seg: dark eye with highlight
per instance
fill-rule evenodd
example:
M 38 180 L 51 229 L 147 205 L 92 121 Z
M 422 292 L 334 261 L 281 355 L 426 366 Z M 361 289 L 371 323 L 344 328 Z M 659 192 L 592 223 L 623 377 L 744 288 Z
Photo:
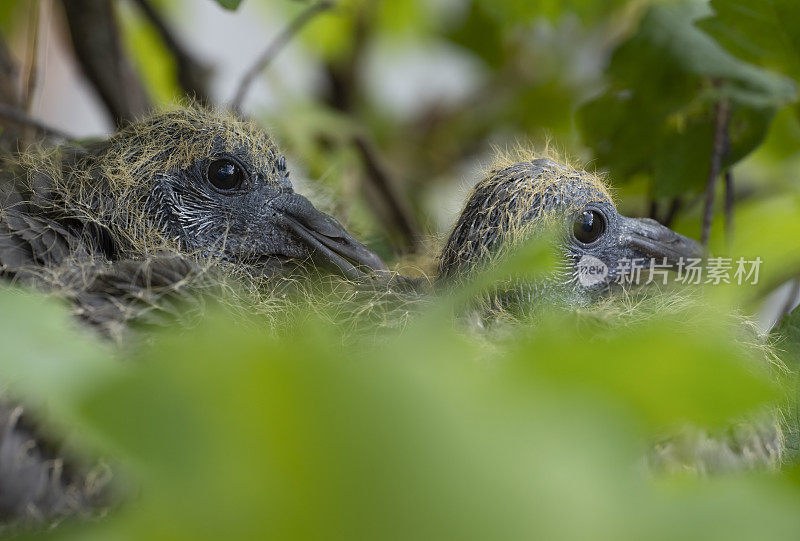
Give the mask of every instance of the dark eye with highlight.
M 227 159 L 219 159 L 210 163 L 207 170 L 207 178 L 210 183 L 218 189 L 226 191 L 235 190 L 240 188 L 245 176 L 244 172 L 241 167 L 234 161 Z
M 576 240 L 584 244 L 591 244 L 598 240 L 606 230 L 605 218 L 600 212 L 593 210 L 586 210 L 579 214 L 576 218 L 573 224 L 573 234 Z

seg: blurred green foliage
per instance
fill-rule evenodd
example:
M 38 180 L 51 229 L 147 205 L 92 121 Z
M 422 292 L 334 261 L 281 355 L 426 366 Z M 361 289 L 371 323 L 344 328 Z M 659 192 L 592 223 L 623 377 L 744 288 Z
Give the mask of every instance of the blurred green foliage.
M 2 372 L 25 374 L 15 380 L 26 388 L 47 387 L 50 410 L 78 412 L 63 425 L 89 434 L 105 452 L 124 459 L 140 484 L 139 495 L 103 522 L 65 525 L 41 537 L 63 539 L 161 539 L 348 538 L 458 538 L 662 539 L 792 539 L 800 532 L 800 489 L 789 479 L 763 474 L 728 479 L 657 481 L 640 466 L 645 441 L 686 420 L 716 425 L 770 403 L 777 395 L 776 384 L 736 347 L 726 318 L 672 317 L 652 312 L 632 326 L 578 325 L 553 311 L 535 329 L 517 328 L 513 337 L 493 346 L 454 327 L 449 315 L 436 310 L 401 332 L 390 331 L 380 340 L 358 338 L 342 342 L 336 324 L 310 314 L 295 321 L 284 339 L 252 331 L 253 325 L 231 325 L 229 313 L 211 314 L 197 329 L 183 332 L 166 331 L 130 353 L 125 364 L 107 360 L 112 369 L 82 373 L 79 367 L 70 377 L 54 377 L 49 368 L 26 370 L 27 356 L 3 356 Z M 15 329 L 29 329 L 60 311 L 38 301 L 19 314 Z M 62 321 L 60 329 L 48 326 L 49 339 L 74 343 L 75 330 Z M 44 349 L 29 332 L 16 336 L 21 348 Z M 3 292 L 2 305 L 15 306 L 18 293 Z M 43 354 L 41 364 L 64 363 L 67 359 Z
M 402 332 L 379 325 L 362 335 L 342 331 L 342 309 L 323 297 L 287 317 L 279 336 L 253 330 L 271 327 L 262 320 L 234 321 L 228 311 L 210 314 L 196 330 L 168 329 L 119 352 L 80 334 L 61 306 L 18 291 L 0 293 L 0 380 L 65 432 L 79 432 L 96 454 L 120 457 L 142 486 L 138 496 L 97 524 L 69 524 L 39 537 L 85 539 L 423 538 L 646 539 L 796 539 L 800 533 L 800 475 L 794 470 L 699 480 L 653 478 L 642 465 L 649 443 L 687 422 L 713 429 L 775 404 L 796 381 L 767 372 L 762 355 L 728 314 L 742 307 L 752 312 L 768 290 L 798 273 L 800 129 L 796 89 L 800 71 L 800 25 L 797 0 L 714 0 L 710 2 L 465 0 L 460 2 L 344 0 L 308 25 L 293 45 L 311 59 L 320 83 L 312 96 L 296 96 L 273 72 L 266 75 L 281 108 L 253 113 L 274 129 L 287 153 L 331 200 L 334 214 L 387 256 L 399 253 L 404 245 L 368 180 L 368 169 L 352 141 L 360 135 L 374 143 L 385 168 L 427 238 L 449 227 L 440 194 L 481 175 L 472 172 L 490 161 L 491 146 L 540 145 L 552 137 L 555 147 L 607 171 L 624 207 L 640 215 L 661 199 L 683 198 L 676 227 L 698 236 L 701 207 L 696 195 L 709 179 L 716 105 L 724 98 L 731 103 L 730 149 L 722 164 L 736 172 L 735 224 L 732 240 L 717 226 L 711 243 L 714 253 L 764 259 L 760 287 L 720 287 L 702 303 L 635 305 L 621 320 L 592 309 L 569 314 L 543 307 L 533 320 L 490 340 L 454 324 L 452 316 L 476 293 L 506 276 L 527 277 L 548 267 L 542 245 L 534 245 L 419 312 Z M 417 62 L 445 50 L 474 66 L 475 78 L 465 95 L 421 101 L 408 112 L 390 111 L 369 87 L 368 61 L 389 62 L 381 50 L 417 51 Z M 122 9 L 126 43 L 155 100 L 166 105 L 178 95 L 174 62 L 146 22 L 131 9 Z M 798 363 L 798 311 L 772 334 L 788 365 Z M 22 0 L 0 2 L 0 25 L 6 33 L 22 25 Z M 309 4 L 276 0 L 264 6 L 291 17 Z M 192 5 L 186 0 L 167 6 L 173 19 Z M 216 0 L 233 11 L 241 2 Z M 431 248 L 416 238 L 418 251 Z

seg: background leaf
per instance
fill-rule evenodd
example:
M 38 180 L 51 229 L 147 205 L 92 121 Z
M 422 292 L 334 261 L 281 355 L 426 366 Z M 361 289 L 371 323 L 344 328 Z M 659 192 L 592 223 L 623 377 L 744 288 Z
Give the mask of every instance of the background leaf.
M 796 89 L 792 81 L 770 73 L 734 57 L 694 26 L 694 21 L 705 12 L 694 4 L 680 3 L 676 5 L 651 7 L 642 20 L 638 32 L 615 50 L 608 72 L 610 80 L 608 89 L 581 109 L 579 116 L 585 139 L 596 151 L 601 164 L 608 167 L 615 179 L 622 181 L 644 172 L 652 179 L 654 196 L 672 196 L 701 189 L 707 181 L 716 119 L 715 104 L 722 98 L 730 99 L 733 111 L 730 123 L 730 152 L 723 161 L 726 167 L 738 162 L 762 142 L 776 109 L 795 99 Z
M 236 10 L 239 6 L 243 0 L 214 0 L 223 8 L 229 10 Z

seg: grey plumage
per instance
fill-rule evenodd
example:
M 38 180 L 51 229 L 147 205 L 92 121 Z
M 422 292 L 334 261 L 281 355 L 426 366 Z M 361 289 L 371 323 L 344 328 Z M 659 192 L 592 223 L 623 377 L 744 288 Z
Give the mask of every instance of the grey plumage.
M 35 425 L 27 419 L 22 406 L 3 400 L 0 404 L 0 535 L 11 524 L 16 527 L 53 520 L 63 516 L 84 514 L 90 510 L 97 511 L 109 504 L 108 491 L 109 469 L 100 464 L 88 471 L 73 470 L 73 464 L 64 459 L 60 451 L 50 447 L 38 433 Z

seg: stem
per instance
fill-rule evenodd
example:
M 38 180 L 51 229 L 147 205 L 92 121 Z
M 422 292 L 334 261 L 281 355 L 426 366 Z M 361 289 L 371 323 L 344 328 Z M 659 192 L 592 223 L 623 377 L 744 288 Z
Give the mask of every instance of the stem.
M 716 104 L 716 120 L 710 170 L 705 192 L 705 201 L 701 233 L 701 242 L 704 246 L 708 246 L 713 216 L 714 201 L 716 182 L 721 170 L 723 158 L 726 152 L 726 144 L 728 123 L 730 114 L 730 102 L 728 98 L 724 97 Z
M 257 59 L 255 63 L 244 74 L 231 101 L 230 107 L 236 112 L 240 112 L 245 98 L 257 76 L 268 66 L 277 55 L 291 40 L 297 33 L 317 15 L 334 7 L 334 3 L 326 0 L 311 5 L 290 22 L 274 39 Z
M 725 221 L 725 233 L 728 241 L 732 240 L 734 224 L 733 222 L 734 202 L 735 195 L 734 184 L 734 177 L 731 169 L 727 169 L 724 176 L 725 198 L 725 207 L 724 211 Z
M 360 153 L 366 169 L 366 175 L 383 199 L 388 208 L 391 221 L 403 237 L 406 250 L 412 251 L 416 240 L 419 236 L 419 228 L 414 218 L 396 189 L 396 185 L 381 162 L 375 149 L 365 137 L 358 135 L 353 138 L 353 144 Z
M 30 113 L 37 84 L 38 68 L 38 55 L 39 33 L 41 4 L 39 0 L 33 3 L 31 17 L 29 21 L 29 31 L 31 35 L 28 55 L 25 86 L 25 91 L 23 99 L 23 105 L 26 112 Z
M 651 198 L 649 205 L 649 209 L 648 214 L 649 218 L 653 219 L 658 220 L 658 206 L 657 202 L 655 198 Z
M 682 205 L 681 197 L 677 196 L 672 199 L 667 213 L 662 222 L 662 224 L 670 228 L 674 220 Z

